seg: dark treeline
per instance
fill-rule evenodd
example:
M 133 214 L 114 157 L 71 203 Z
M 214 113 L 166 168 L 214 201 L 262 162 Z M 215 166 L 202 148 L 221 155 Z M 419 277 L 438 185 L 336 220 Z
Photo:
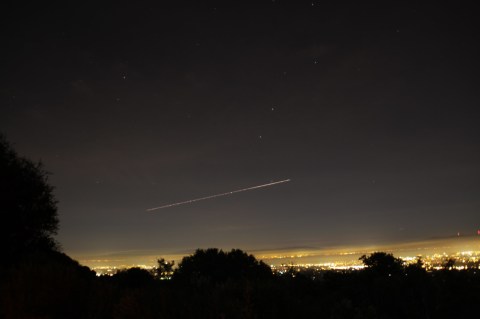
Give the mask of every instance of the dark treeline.
M 137 268 L 121 271 L 111 277 L 97 277 L 93 271 L 60 252 L 59 244 L 53 238 L 58 228 L 57 209 L 53 189 L 48 183 L 48 174 L 41 165 L 19 156 L 0 134 L 0 211 L 2 219 L 0 226 L 0 246 L 3 254 L 0 264 L 0 318 L 187 318 L 457 318 L 476 315 L 480 304 L 480 277 L 477 273 L 479 267 L 461 271 L 451 270 L 448 263 L 443 271 L 426 272 L 420 262 L 406 267 L 400 260 L 386 253 L 376 253 L 360 258 L 367 267 L 360 271 L 328 271 L 312 276 L 291 270 L 282 275 L 273 274 L 269 266 L 240 250 L 225 252 L 217 249 L 197 250 L 193 255 L 185 257 L 175 269 L 173 263 L 159 258 L 157 270 L 153 272 Z
M 114 275 L 97 277 L 94 272 L 59 252 L 42 252 L 28 253 L 11 265 L 2 269 L 1 288 L 1 318 L 293 318 L 457 318 L 477 313 L 480 302 L 480 277 L 475 269 L 467 270 L 443 270 L 427 272 L 419 265 L 404 266 L 392 256 L 384 253 L 376 253 L 364 258 L 366 269 L 353 271 L 325 271 L 315 278 L 291 271 L 281 275 L 273 274 L 268 266 L 240 250 L 225 252 L 216 249 L 198 250 L 192 255 L 184 258 L 174 270 L 170 280 L 166 280 L 165 261 L 161 260 L 156 271 L 134 268 L 121 271 Z

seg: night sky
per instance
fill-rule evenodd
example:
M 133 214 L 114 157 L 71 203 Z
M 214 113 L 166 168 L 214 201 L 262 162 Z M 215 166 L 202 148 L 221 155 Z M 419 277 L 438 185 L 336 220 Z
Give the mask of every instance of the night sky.
M 60 232 L 57 237 L 66 252 L 75 257 L 87 254 L 140 254 L 153 251 L 163 254 L 184 253 L 200 247 L 238 248 L 250 251 L 401 243 L 460 234 L 474 235 L 480 226 L 480 104 L 479 75 L 480 39 L 477 10 L 459 5 L 413 5 L 399 1 L 327 5 L 325 1 L 277 1 L 180 1 L 175 5 L 161 2 L 105 5 L 78 2 L 56 6 L 45 2 L 1 5 L 0 129 L 21 155 L 44 162 L 59 201 Z M 286 183 L 150 212 L 146 209 L 288 179 Z

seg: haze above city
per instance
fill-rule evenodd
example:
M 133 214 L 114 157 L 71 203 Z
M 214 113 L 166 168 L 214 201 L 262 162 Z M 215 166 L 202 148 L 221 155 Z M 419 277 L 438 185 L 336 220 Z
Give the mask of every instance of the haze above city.
M 60 230 L 57 238 L 65 253 L 92 267 L 100 263 L 127 264 L 154 263 L 157 257 L 178 259 L 200 248 L 242 249 L 268 261 L 276 262 L 274 256 L 309 255 L 314 260 L 328 260 L 328 254 L 381 250 L 412 254 L 441 253 L 444 247 L 455 251 L 480 249 L 477 232 L 480 228 L 480 121 L 478 79 L 480 49 L 477 18 L 469 8 L 457 6 L 375 2 L 340 5 L 315 1 L 257 1 L 250 3 L 223 1 L 187 1 L 177 5 L 146 2 L 112 6 L 65 3 L 59 6 L 47 3 L 30 5 L 12 2 L 4 5 L 1 31 L 4 46 L 0 78 L 0 129 L 20 155 L 44 162 L 59 203 Z

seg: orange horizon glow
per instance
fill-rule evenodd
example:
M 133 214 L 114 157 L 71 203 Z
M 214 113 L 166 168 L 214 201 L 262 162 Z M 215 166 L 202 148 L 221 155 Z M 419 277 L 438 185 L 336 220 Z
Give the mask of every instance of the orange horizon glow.
M 320 264 L 334 261 L 339 262 L 352 262 L 357 261 L 360 256 L 364 254 L 370 254 L 377 251 L 382 251 L 391 253 L 397 257 L 420 256 L 429 256 L 437 254 L 452 254 L 464 251 L 480 252 L 480 236 L 462 236 L 453 238 L 433 239 L 420 241 L 379 245 L 338 246 L 334 247 L 317 249 L 270 249 L 260 250 L 239 248 L 270 265 L 276 266 L 289 263 L 299 263 Z M 183 257 L 193 254 L 196 249 L 192 249 L 190 252 L 180 253 L 163 253 L 160 251 L 126 251 L 122 252 L 89 254 L 72 252 L 68 255 L 77 260 L 82 264 L 91 268 L 108 267 L 127 268 L 142 265 L 146 267 L 151 267 L 155 266 L 158 258 L 164 258 L 167 260 L 174 260 L 177 265 Z M 227 252 L 238 247 L 225 248 L 227 247 L 217 247 Z

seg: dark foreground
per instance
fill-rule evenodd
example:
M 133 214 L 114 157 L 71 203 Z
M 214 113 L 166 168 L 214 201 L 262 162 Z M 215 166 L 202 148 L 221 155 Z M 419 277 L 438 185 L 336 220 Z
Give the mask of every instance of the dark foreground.
M 215 249 L 199 250 L 193 255 L 185 258 L 175 270 L 171 280 L 160 280 L 168 275 L 169 268 L 160 266 L 156 274 L 135 267 L 110 277 L 96 277 L 94 272 L 60 253 L 34 253 L 24 256 L 13 265 L 2 266 L 1 279 L 1 318 L 335 318 L 458 318 L 470 316 L 478 317 L 480 301 L 480 276 L 477 269 L 459 271 L 446 269 L 441 271 L 427 272 L 418 265 L 405 267 L 390 255 L 380 253 L 378 260 L 374 260 L 373 255 L 364 260 L 368 268 L 361 271 L 333 272 L 316 273 L 315 278 L 307 274 L 299 274 L 292 271 L 281 276 L 273 274 L 267 266 L 239 250 L 226 253 Z

